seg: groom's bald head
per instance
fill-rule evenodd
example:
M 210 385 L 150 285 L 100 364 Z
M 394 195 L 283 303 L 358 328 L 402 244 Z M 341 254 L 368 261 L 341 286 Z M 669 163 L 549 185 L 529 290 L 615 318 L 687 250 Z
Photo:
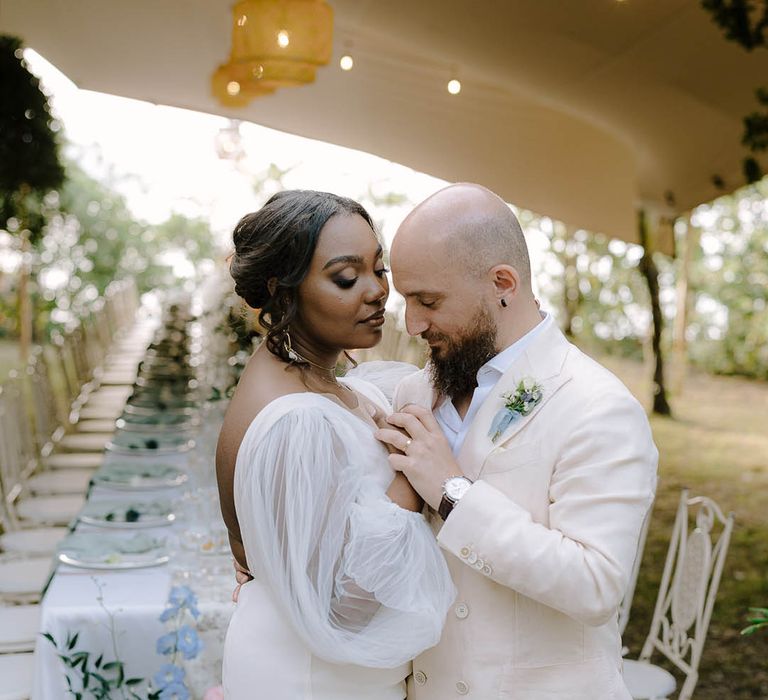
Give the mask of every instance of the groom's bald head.
M 398 259 L 428 258 L 442 266 L 460 270 L 467 275 L 478 278 L 497 265 L 509 265 L 517 270 L 522 285 L 530 290 L 531 280 L 530 262 L 526 243 L 519 222 L 507 204 L 493 192 L 479 185 L 460 183 L 442 189 L 417 206 L 401 225 L 392 245 L 392 263 L 396 267 Z

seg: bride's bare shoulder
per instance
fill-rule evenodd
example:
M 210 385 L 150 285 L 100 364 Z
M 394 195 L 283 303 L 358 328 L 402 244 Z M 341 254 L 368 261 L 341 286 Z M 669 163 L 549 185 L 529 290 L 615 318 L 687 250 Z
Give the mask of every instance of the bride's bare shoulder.
M 250 358 L 241 376 L 229 407 L 228 414 L 238 415 L 237 423 L 244 423 L 246 428 L 261 411 L 265 407 L 273 401 L 285 395 L 308 391 L 296 372 L 286 371 L 287 365 L 267 351 L 265 347 L 261 347 Z

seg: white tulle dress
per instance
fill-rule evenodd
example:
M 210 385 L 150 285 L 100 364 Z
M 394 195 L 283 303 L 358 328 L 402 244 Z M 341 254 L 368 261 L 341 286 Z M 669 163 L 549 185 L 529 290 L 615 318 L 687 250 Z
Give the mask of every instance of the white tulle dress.
M 238 453 L 235 474 L 235 504 L 245 550 L 254 580 L 243 586 L 227 635 L 224 656 L 224 687 L 226 700 L 403 700 L 412 657 L 439 642 L 445 615 L 456 594 L 444 560 L 422 515 L 401 509 L 384 495 L 393 477 L 384 447 L 373 437 L 374 426 L 362 408 L 354 413 L 330 396 L 302 392 L 281 397 L 263 409 L 247 430 Z M 374 386 L 357 378 L 347 378 L 349 387 L 386 408 L 386 399 Z

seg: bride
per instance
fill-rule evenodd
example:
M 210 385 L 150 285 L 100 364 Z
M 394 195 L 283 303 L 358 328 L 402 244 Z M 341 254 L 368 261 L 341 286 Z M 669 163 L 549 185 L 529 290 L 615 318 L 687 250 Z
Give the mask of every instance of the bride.
M 267 337 L 249 361 L 230 404 L 219 440 L 217 467 L 222 507 L 236 559 L 254 578 L 243 586 L 227 634 L 224 655 L 224 687 L 227 700 L 403 700 L 412 657 L 437 643 L 455 591 L 436 541 L 420 512 L 422 503 L 401 473 L 395 474 L 388 464 L 386 448 L 373 437 L 377 419 L 390 408 L 380 389 L 358 378 L 337 379 L 335 370 L 344 349 L 372 347 L 380 340 L 388 288 L 381 247 L 368 213 L 354 201 L 323 192 L 289 191 L 274 195 L 260 211 L 245 216 L 234 230 L 235 253 L 230 266 L 236 291 L 250 307 L 259 308 Z

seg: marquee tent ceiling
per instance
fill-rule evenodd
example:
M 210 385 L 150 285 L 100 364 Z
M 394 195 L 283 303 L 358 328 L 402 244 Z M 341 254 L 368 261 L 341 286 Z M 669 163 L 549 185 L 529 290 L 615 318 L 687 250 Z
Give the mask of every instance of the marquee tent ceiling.
M 753 89 L 768 82 L 768 50 L 749 53 L 726 40 L 697 0 L 390 0 L 332 0 L 336 18 L 334 62 L 319 71 L 315 85 L 282 89 L 241 109 L 224 109 L 211 97 L 209 78 L 215 67 L 227 59 L 230 45 L 231 1 L 221 0 L 0 0 L 0 32 L 17 34 L 83 88 L 219 114 L 373 153 L 448 180 L 476 181 L 489 186 L 509 201 L 586 229 L 636 241 L 636 211 L 639 206 L 671 216 L 742 185 L 742 117 L 756 108 Z M 338 69 L 338 58 L 350 41 L 356 66 L 349 74 Z M 451 97 L 444 87 L 455 72 L 464 84 L 461 94 Z M 717 188 L 712 179 L 720 178 L 725 187 Z

